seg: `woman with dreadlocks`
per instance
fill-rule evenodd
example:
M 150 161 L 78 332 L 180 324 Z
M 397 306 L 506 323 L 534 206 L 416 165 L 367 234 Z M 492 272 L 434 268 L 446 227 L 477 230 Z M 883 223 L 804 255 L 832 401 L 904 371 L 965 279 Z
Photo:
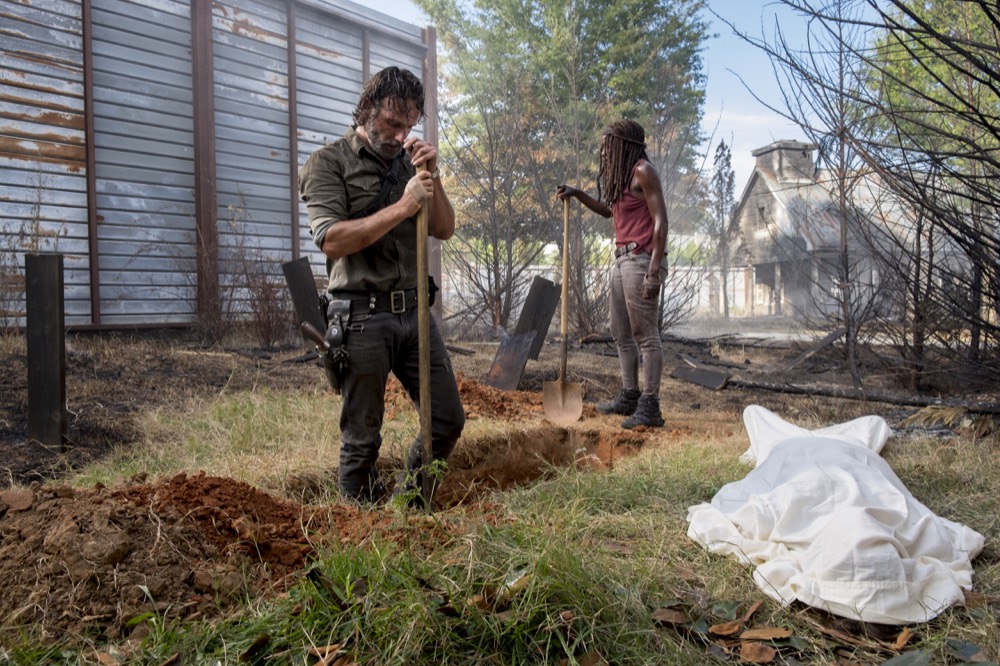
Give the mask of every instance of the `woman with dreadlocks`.
M 557 196 L 561 201 L 574 196 L 596 214 L 613 218 L 616 249 L 610 296 L 610 327 L 617 346 L 622 377 L 622 389 L 614 400 L 596 405 L 601 413 L 627 415 L 620 425 L 628 430 L 639 426 L 658 427 L 664 424 L 659 405 L 659 391 L 663 365 L 663 354 L 658 322 L 661 262 L 664 256 L 668 225 L 665 201 L 657 172 L 648 159 L 643 128 L 637 122 L 625 119 L 615 122 L 603 131 L 601 138 L 597 198 L 566 184 L 557 187 Z M 640 353 L 644 383 L 639 387 Z

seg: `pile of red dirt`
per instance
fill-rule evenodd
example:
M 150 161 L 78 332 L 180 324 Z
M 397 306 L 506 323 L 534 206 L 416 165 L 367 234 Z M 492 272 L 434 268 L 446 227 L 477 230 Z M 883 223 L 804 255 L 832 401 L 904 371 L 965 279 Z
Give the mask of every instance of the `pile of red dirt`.
M 446 531 L 455 521 L 429 524 L 409 517 L 340 504 L 319 508 L 281 499 L 229 478 L 181 474 L 157 483 L 130 482 L 115 488 L 102 487 L 80 490 L 65 486 L 43 487 L 0 493 L 0 584 L 7 592 L 0 597 L 0 612 L 6 630 L 15 631 L 20 627 L 41 633 L 41 640 L 101 635 L 112 640 L 128 632 L 132 620 L 149 613 L 167 620 L 213 616 L 244 596 L 273 595 L 287 588 L 303 570 L 319 545 L 333 541 L 360 545 L 376 532 L 380 538 L 407 542 L 407 547 L 434 549 L 451 538 Z
M 435 498 L 440 511 L 431 522 L 425 516 L 381 508 L 367 509 L 348 503 L 320 504 L 337 470 L 321 470 L 323 489 L 291 501 L 237 481 L 193 472 L 153 481 L 140 476 L 110 487 L 73 488 L 56 480 L 114 447 L 135 445 L 140 439 L 137 417 L 149 409 L 218 395 L 219 390 L 251 390 L 262 383 L 281 391 L 323 386 L 322 370 L 298 359 L 296 349 L 272 356 L 194 350 L 171 339 L 109 340 L 85 337 L 76 339 L 68 361 L 68 390 L 73 408 L 67 451 L 55 451 L 26 443 L 26 355 L 19 353 L 0 358 L 0 420 L 11 426 L 0 438 L 8 483 L 0 485 L 0 626 L 0 632 L 36 632 L 42 640 L 71 640 L 73 636 L 117 640 L 143 629 L 145 615 L 180 621 L 215 616 L 244 599 L 278 594 L 296 582 L 320 547 L 337 544 L 354 548 L 388 540 L 414 551 L 433 551 L 485 523 L 505 520 L 500 509 L 484 506 L 486 492 L 530 484 L 566 465 L 606 468 L 644 446 L 648 433 L 622 431 L 615 420 L 599 416 L 588 399 L 581 424 L 568 430 L 545 422 L 541 391 L 502 391 L 469 378 L 480 371 L 458 372 L 460 393 L 469 419 L 490 418 L 508 422 L 509 426 L 477 439 L 464 436 L 449 461 L 448 472 Z M 398 383 L 392 380 L 387 396 L 387 418 L 414 407 Z M 532 375 L 528 379 L 540 385 L 548 376 Z M 594 379 L 592 389 L 599 390 L 606 382 Z
M 437 507 L 451 510 L 429 522 L 423 516 L 344 503 L 314 506 L 278 497 L 230 478 L 184 473 L 152 483 L 140 476 L 114 487 L 77 488 L 34 484 L 29 489 L 0 491 L 0 586 L 8 592 L 0 598 L 0 616 L 7 631 L 34 630 L 45 640 L 100 636 L 114 640 L 129 634 L 139 617 L 152 614 L 166 620 L 189 620 L 217 615 L 242 597 L 275 595 L 295 582 L 321 546 L 338 544 L 361 548 L 373 541 L 402 543 L 410 551 L 431 552 L 475 528 L 466 523 L 466 515 L 478 525 L 503 521 L 503 513 L 482 504 L 485 492 L 529 484 L 566 465 L 606 468 L 641 449 L 647 435 L 607 429 L 561 429 L 540 421 L 535 426 L 461 443 L 449 461 L 449 471 L 435 497 Z

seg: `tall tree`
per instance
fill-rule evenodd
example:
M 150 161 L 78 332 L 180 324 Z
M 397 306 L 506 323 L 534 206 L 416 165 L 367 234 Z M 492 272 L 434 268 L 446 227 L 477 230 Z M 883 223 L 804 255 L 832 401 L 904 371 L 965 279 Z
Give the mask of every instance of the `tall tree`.
M 658 167 L 665 180 L 680 179 L 697 154 L 696 137 L 703 97 L 700 50 L 706 29 L 698 14 L 704 0 L 661 1 L 633 0 L 593 3 L 576 0 L 482 0 L 466 4 L 450 0 L 415 0 L 436 24 L 443 48 L 443 84 L 452 100 L 444 127 L 445 163 L 454 165 L 451 176 L 461 182 L 464 196 L 456 201 L 460 219 L 482 220 L 478 227 L 460 225 L 455 234 L 477 247 L 547 236 L 554 242 L 561 237 L 562 210 L 553 194 L 561 181 L 592 189 L 595 181 L 600 129 L 625 114 L 647 124 L 660 155 L 669 156 L 673 168 Z M 590 332 L 606 325 L 607 282 L 595 268 L 610 235 L 607 221 L 575 211 L 570 244 L 573 330 Z M 535 261 L 535 249 L 515 253 L 495 247 L 488 251 L 500 260 Z M 496 292 L 517 286 L 499 279 L 486 287 Z M 495 191 L 511 192 L 498 206 Z M 501 307 L 495 324 L 504 325 Z M 487 228 L 514 231 L 496 233 Z
M 859 0 L 830 0 L 823 5 L 826 16 L 835 17 L 829 21 L 817 20 L 817 12 L 808 0 L 782 0 L 784 4 L 805 17 L 807 44 L 803 47 L 789 44 L 779 26 L 771 40 L 745 38 L 765 51 L 771 59 L 784 99 L 784 109 L 772 108 L 793 121 L 821 148 L 820 159 L 826 168 L 821 180 L 835 202 L 839 239 L 836 259 L 831 260 L 819 255 L 812 257 L 812 293 L 820 299 L 836 302 L 837 312 L 833 317 L 845 328 L 845 359 L 855 387 L 860 387 L 862 382 L 857 363 L 857 346 L 864 320 L 871 315 L 873 285 L 869 281 L 869 274 L 853 255 L 857 244 L 852 242 L 852 225 L 857 229 L 859 213 L 853 204 L 853 191 L 857 183 L 856 167 L 860 162 L 848 138 L 867 117 L 865 108 L 856 103 L 860 63 L 856 55 L 861 37 L 853 27 L 859 12 Z M 825 315 L 824 303 L 817 303 L 816 311 Z
M 548 207 L 535 196 L 539 178 L 535 158 L 537 140 L 529 123 L 533 114 L 527 62 L 525 58 L 505 57 L 505 67 L 499 68 L 488 66 L 510 52 L 515 43 L 495 34 L 490 24 L 482 25 L 456 12 L 441 37 L 450 56 L 445 68 L 448 84 L 442 97 L 442 152 L 449 189 L 461 222 L 454 240 L 445 246 L 445 258 L 449 274 L 457 277 L 462 288 L 456 291 L 467 321 L 480 323 L 484 314 L 492 329 L 506 329 L 533 276 L 531 268 L 544 258 L 544 248 L 552 233 Z
M 879 127 L 884 131 L 866 144 L 881 163 L 891 160 L 907 167 L 888 176 L 893 187 L 915 206 L 932 211 L 930 224 L 945 231 L 966 253 L 970 270 L 953 272 L 947 269 L 946 282 L 965 286 L 957 291 L 963 298 L 945 297 L 940 300 L 957 320 L 966 322 L 970 332 L 966 354 L 969 367 L 979 367 L 984 348 L 998 343 L 997 309 L 1000 304 L 1000 277 L 996 258 L 1000 247 L 997 175 L 1000 171 L 1000 79 L 996 64 L 1000 58 L 1000 25 L 995 2 L 928 0 L 920 3 L 895 1 L 878 10 L 885 27 L 870 62 L 873 101 L 881 110 Z
M 723 139 L 717 146 L 713 161 L 713 169 L 709 189 L 711 211 L 706 228 L 710 241 L 714 246 L 714 263 L 719 269 L 724 319 L 729 320 L 729 277 L 732 261 L 732 248 L 730 226 L 735 204 L 735 177 L 731 160 L 731 150 Z
M 1000 259 L 1000 98 L 1000 20 L 993 0 L 856 0 L 851 6 L 865 10 L 848 14 L 837 10 L 846 0 L 824 3 L 801 0 L 782 0 L 836 38 L 835 49 L 850 56 L 851 85 L 838 87 L 828 75 L 811 67 L 799 69 L 800 79 L 820 87 L 829 103 L 860 111 L 853 123 L 842 124 L 836 137 L 854 159 L 850 166 L 865 169 L 864 178 L 889 195 L 885 203 L 911 220 L 880 267 L 896 288 L 888 290 L 898 296 L 894 316 L 906 316 L 912 336 L 901 350 L 911 366 L 911 384 L 917 386 L 927 338 L 932 336 L 935 350 L 966 359 L 966 387 L 973 373 L 994 384 L 1000 364 Z M 859 44 L 842 37 L 856 29 L 872 32 L 874 39 Z M 883 330 L 891 330 L 891 318 L 882 316 Z

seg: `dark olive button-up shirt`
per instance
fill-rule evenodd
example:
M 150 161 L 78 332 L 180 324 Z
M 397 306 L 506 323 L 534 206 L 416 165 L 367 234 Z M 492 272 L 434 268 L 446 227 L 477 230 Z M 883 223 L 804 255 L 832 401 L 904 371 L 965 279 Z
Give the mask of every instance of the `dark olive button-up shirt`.
M 351 127 L 344 136 L 316 151 L 306 161 L 299 173 L 300 196 L 306 205 L 314 242 L 321 247 L 327 230 L 333 225 L 358 216 L 378 195 L 389 166 L 367 148 Z M 416 287 L 416 219 L 412 217 L 403 221 L 382 237 L 361 251 L 327 263 L 329 274 L 328 291 L 383 292 Z M 404 151 L 397 185 L 392 187 L 385 202 L 386 206 L 399 201 L 409 179 L 415 175 L 415 169 Z

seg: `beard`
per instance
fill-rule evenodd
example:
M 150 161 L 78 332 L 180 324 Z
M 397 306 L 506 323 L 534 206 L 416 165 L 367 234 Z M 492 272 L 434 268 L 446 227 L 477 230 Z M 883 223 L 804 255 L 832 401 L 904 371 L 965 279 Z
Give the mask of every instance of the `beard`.
M 386 160 L 391 160 L 401 153 L 402 148 L 402 144 L 389 140 L 389 141 L 382 139 L 378 133 L 376 126 L 375 118 L 371 117 L 364 125 L 370 147 L 378 156 Z

